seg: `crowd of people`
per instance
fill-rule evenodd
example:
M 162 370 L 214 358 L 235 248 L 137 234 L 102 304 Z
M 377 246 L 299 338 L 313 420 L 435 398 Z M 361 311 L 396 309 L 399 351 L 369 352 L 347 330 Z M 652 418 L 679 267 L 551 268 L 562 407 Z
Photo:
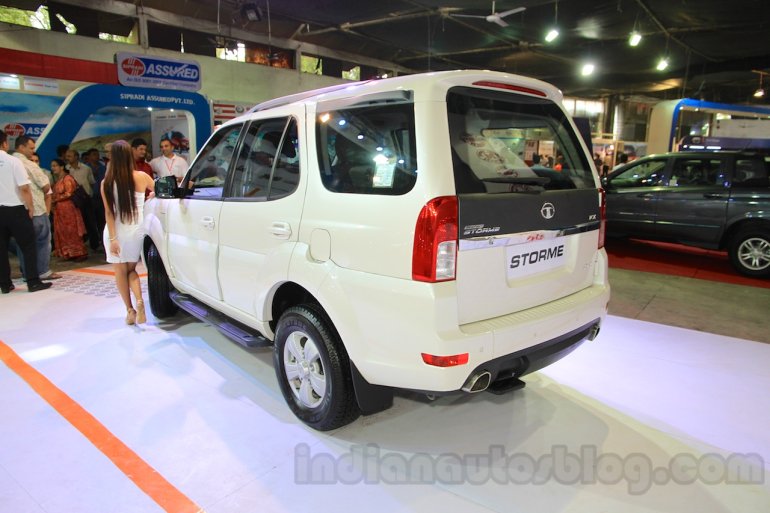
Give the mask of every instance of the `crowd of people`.
M 26 135 L 16 138 L 14 152 L 10 154 L 7 134 L 0 132 L 0 292 L 5 295 L 15 289 L 11 276 L 9 252 L 18 255 L 22 276 L 30 292 L 48 289 L 61 275 L 50 269 L 51 257 L 79 262 L 87 259 L 90 253 L 103 254 L 106 261 L 113 264 L 118 289 L 128 311 L 126 322 L 130 324 L 144 322 L 145 316 L 138 276 L 135 269 L 140 259 L 142 207 L 145 198 L 152 194 L 155 177 L 174 176 L 180 182 L 187 170 L 187 160 L 176 154 L 170 141 L 165 139 L 160 143 L 161 155 L 147 162 L 147 142 L 139 137 L 131 142 L 119 141 L 105 145 L 105 156 L 95 147 L 81 154 L 67 145 L 57 146 L 57 157 L 49 163 L 50 171 L 41 167 L 34 140 Z M 136 309 L 130 294 L 134 294 Z

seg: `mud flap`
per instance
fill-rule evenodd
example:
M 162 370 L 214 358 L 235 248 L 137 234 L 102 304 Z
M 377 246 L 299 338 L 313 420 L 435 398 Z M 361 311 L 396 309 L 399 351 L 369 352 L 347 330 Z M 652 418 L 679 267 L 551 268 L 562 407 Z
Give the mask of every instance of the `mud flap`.
M 356 398 L 360 410 L 363 415 L 369 415 L 383 411 L 388 409 L 392 406 L 394 393 L 391 387 L 370 384 L 361 374 L 353 362 L 350 363 L 351 371 Z

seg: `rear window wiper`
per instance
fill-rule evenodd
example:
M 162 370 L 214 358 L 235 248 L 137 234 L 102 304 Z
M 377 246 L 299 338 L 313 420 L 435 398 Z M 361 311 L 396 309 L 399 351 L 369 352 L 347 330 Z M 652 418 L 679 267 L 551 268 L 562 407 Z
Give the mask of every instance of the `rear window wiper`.
M 551 179 L 547 177 L 523 177 L 503 176 L 498 177 L 486 178 L 481 179 L 483 182 L 492 183 L 515 184 L 526 185 L 535 185 L 544 186 L 551 182 Z

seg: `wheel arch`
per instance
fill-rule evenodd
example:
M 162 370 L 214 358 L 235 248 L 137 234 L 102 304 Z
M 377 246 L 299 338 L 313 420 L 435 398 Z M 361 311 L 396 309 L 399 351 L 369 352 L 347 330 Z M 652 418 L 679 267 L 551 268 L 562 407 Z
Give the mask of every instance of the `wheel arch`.
M 744 218 L 737 219 L 727 226 L 720 240 L 719 247 L 722 250 L 727 249 L 733 238 L 738 232 L 748 228 L 770 231 L 770 219 L 762 217 L 742 217 Z
M 320 300 L 306 288 L 295 282 L 284 282 L 275 291 L 272 297 L 270 306 L 272 318 L 269 323 L 271 330 L 275 333 L 278 322 L 283 312 L 294 306 L 305 304 L 311 304 L 322 311 L 331 324 L 331 328 L 335 333 L 350 362 L 350 370 L 353 380 L 354 391 L 359 408 L 364 415 L 368 415 L 386 410 L 392 406 L 393 400 L 393 390 L 389 387 L 371 384 L 362 375 L 355 363 L 355 357 L 350 354 L 349 346 L 345 343 L 344 339 L 340 334 L 338 320 L 333 313 L 326 309 Z

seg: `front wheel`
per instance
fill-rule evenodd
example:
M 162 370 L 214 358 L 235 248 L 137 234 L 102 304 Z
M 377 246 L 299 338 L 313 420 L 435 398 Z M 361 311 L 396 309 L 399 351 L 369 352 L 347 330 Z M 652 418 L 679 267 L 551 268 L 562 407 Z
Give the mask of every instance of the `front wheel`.
M 306 304 L 287 309 L 280 318 L 277 326 L 274 350 L 274 367 L 281 390 L 287 403 L 295 415 L 307 425 L 321 431 L 328 431 L 345 425 L 356 419 L 360 413 L 356 401 L 351 375 L 349 359 L 335 329 L 325 313 L 318 306 Z
M 172 287 L 162 260 L 156 247 L 153 243 L 149 245 L 145 260 L 148 276 L 148 294 L 151 310 L 154 316 L 159 319 L 171 317 L 177 312 L 178 306 L 170 299 L 170 293 Z
M 758 228 L 748 227 L 741 230 L 734 236 L 728 249 L 731 262 L 735 269 L 740 273 L 747 276 L 756 277 L 770 277 L 770 230 Z

